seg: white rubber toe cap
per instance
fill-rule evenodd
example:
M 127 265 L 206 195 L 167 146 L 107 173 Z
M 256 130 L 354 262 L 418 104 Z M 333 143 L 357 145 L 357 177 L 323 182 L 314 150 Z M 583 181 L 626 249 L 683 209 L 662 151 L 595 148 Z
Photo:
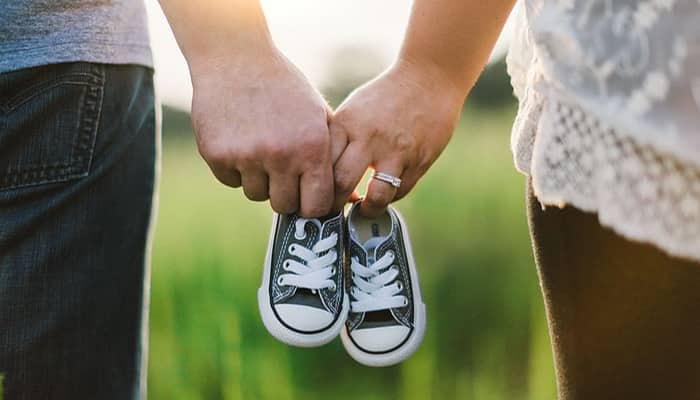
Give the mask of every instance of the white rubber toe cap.
M 390 350 L 401 344 L 408 336 L 410 332 L 410 328 L 403 326 L 388 326 L 372 328 L 358 329 L 351 332 L 350 335 L 358 347 L 366 351 L 375 352 L 381 352 Z
M 283 322 L 290 327 L 296 330 L 304 332 L 312 332 L 321 330 L 329 326 L 333 321 L 333 314 L 325 310 L 308 306 L 296 304 L 279 304 L 274 306 L 276 313 Z

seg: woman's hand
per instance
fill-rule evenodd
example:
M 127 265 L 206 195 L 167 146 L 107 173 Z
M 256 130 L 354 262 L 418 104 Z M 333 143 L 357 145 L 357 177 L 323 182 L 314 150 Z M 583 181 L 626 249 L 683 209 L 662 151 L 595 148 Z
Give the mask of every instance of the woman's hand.
M 402 182 L 398 189 L 388 183 L 374 179 L 370 180 L 360 210 L 366 217 L 374 217 L 383 212 L 389 203 L 406 195 L 437 158 L 447 144 L 455 127 L 466 94 L 436 69 L 416 65 L 404 60 L 399 62 L 379 77 L 353 92 L 337 110 L 330 125 L 335 181 L 335 208 L 339 209 L 346 203 L 368 168 L 400 178 Z

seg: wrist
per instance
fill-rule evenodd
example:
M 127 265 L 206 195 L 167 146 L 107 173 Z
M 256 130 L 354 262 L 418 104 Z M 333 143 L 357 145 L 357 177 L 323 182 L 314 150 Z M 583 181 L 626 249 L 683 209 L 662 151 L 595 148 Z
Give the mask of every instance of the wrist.
M 253 31 L 237 32 L 228 36 L 223 35 L 202 45 L 194 46 L 193 50 L 184 52 L 194 81 L 199 76 L 208 75 L 216 71 L 228 71 L 233 70 L 251 65 L 262 66 L 277 62 L 279 53 L 269 33 L 265 31 Z
M 441 97 L 449 99 L 452 102 L 457 102 L 461 105 L 464 101 L 468 92 L 461 83 L 453 78 L 442 68 L 438 65 L 431 62 L 419 61 L 404 57 L 399 57 L 390 69 L 390 73 L 394 73 L 403 77 L 403 79 L 421 87 L 425 90 L 438 93 Z
M 218 86 L 225 85 L 235 85 L 237 81 L 251 83 L 260 79 L 267 79 L 281 68 L 283 57 L 274 46 L 260 46 L 244 49 L 233 47 L 225 51 L 201 54 L 188 63 L 192 82 L 195 88 L 202 83 L 213 83 Z

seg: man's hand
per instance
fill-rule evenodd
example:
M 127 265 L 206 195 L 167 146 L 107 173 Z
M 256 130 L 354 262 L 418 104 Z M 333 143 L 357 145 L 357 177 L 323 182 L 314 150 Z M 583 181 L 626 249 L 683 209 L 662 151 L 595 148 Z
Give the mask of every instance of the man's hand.
M 300 212 L 304 217 L 318 217 L 328 213 L 333 203 L 333 183 L 328 126 L 329 107 L 305 77 L 274 47 L 259 0 L 196 1 L 186 0 L 159 0 L 189 65 L 193 88 L 192 118 L 199 150 L 217 178 L 223 183 L 233 187 L 243 186 L 246 197 L 260 202 L 269 198 L 273 210 L 282 213 Z
M 333 181 L 328 122 L 330 111 L 324 100 L 299 71 L 280 53 L 274 51 L 269 54 L 258 54 L 249 60 L 246 55 L 236 54 L 230 59 L 217 59 L 192 70 L 194 92 L 192 110 L 192 117 L 199 151 L 219 181 L 231 187 L 242 187 L 246 196 L 255 202 L 270 199 L 271 208 L 280 213 L 300 212 L 305 217 L 318 217 L 329 213 L 333 199 Z
M 360 210 L 365 216 L 374 217 L 383 212 L 389 203 L 406 195 L 437 158 L 448 142 L 459 116 L 465 92 L 457 87 L 437 70 L 401 61 L 385 73 L 354 92 L 338 109 L 331 123 L 332 146 L 335 163 L 335 208 L 339 210 L 347 201 L 368 167 L 401 178 L 403 184 L 397 189 L 388 183 L 374 179 L 370 180 Z

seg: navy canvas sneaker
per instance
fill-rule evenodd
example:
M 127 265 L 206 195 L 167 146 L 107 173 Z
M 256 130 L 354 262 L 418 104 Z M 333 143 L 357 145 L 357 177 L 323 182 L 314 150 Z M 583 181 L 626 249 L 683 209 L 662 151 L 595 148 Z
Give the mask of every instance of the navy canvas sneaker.
M 321 219 L 306 219 L 294 214 L 286 215 L 274 214 L 266 257 L 264 262 L 262 284 L 258 291 L 258 304 L 263 323 L 272 336 L 289 345 L 308 347 L 320 346 L 334 339 L 339 333 L 347 316 L 349 301 L 345 290 L 343 270 L 343 250 L 344 216 L 341 212 Z
M 347 217 L 346 261 L 350 264 L 351 276 L 348 283 L 351 300 L 350 312 L 341 335 L 343 344 L 350 356 L 360 363 L 369 366 L 386 366 L 398 363 L 410 356 L 420 346 L 425 330 L 425 306 L 422 301 L 414 259 L 405 223 L 395 209 L 390 206 L 385 214 L 375 219 L 367 219 L 360 215 L 357 202 L 351 208 Z

